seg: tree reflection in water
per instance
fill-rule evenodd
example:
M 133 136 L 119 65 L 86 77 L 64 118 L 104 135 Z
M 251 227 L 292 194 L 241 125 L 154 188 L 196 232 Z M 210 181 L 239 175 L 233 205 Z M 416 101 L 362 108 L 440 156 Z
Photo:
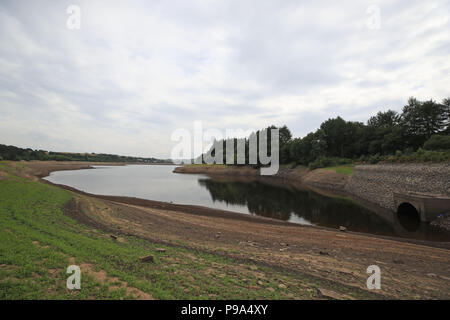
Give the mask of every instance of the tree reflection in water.
M 370 233 L 387 234 L 394 234 L 393 229 L 388 222 L 366 209 L 358 205 L 349 199 L 340 197 L 328 197 L 309 190 L 300 190 L 296 188 L 273 186 L 260 181 L 235 181 L 228 179 L 210 179 L 199 179 L 199 184 L 208 190 L 213 200 L 235 205 L 246 205 L 249 212 L 255 215 L 273 218 L 286 221 L 294 220 L 295 216 L 303 219 L 312 224 L 334 228 L 345 226 L 350 230 Z
M 334 228 L 344 226 L 349 230 L 365 233 L 418 239 L 422 240 L 446 242 L 450 241 L 450 233 L 433 227 L 426 223 L 422 223 L 415 217 L 400 215 L 390 212 L 391 221 L 386 218 L 386 209 L 372 211 L 358 204 L 349 198 L 325 196 L 305 188 L 294 187 L 287 183 L 280 181 L 274 186 L 274 180 L 267 180 L 255 178 L 216 178 L 202 178 L 197 181 L 200 185 L 208 190 L 213 201 L 223 202 L 227 204 L 245 206 L 251 214 L 282 220 Z

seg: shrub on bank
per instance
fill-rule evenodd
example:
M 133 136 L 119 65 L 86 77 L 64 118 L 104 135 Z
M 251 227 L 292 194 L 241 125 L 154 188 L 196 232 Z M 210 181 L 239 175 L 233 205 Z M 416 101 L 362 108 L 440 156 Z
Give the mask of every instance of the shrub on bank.
M 366 164 L 389 163 L 415 163 L 432 162 L 436 163 L 445 162 L 450 162 L 450 150 L 445 151 L 441 151 L 425 150 L 420 148 L 415 152 L 411 152 L 410 150 L 400 151 L 396 151 L 395 155 L 378 155 L 380 154 L 362 156 L 355 161 L 355 163 Z
M 321 157 L 309 163 L 309 169 L 313 169 L 337 166 L 354 163 L 351 159 L 334 157 L 333 157 Z
M 450 162 L 450 150 L 445 152 L 441 151 L 435 151 L 425 150 L 420 148 L 415 152 L 407 154 L 397 153 L 395 155 L 387 156 L 381 161 L 384 162 L 400 163 L 417 162 Z
M 432 137 L 425 142 L 423 147 L 425 150 L 444 151 L 450 150 L 450 137 L 449 135 L 443 136 L 445 135 L 433 135 Z

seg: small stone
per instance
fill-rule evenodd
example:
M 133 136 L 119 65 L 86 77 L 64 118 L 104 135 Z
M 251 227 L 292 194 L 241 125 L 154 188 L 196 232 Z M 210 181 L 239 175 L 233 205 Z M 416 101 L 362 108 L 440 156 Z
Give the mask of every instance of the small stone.
M 347 228 L 343 226 L 340 226 L 339 229 L 340 231 L 345 232 L 347 231 Z
M 434 278 L 438 276 L 437 275 L 433 273 L 428 273 L 427 276 L 430 277 Z
M 117 240 L 117 236 L 113 235 L 110 235 L 110 236 L 113 240 Z
M 221 237 L 221 235 L 220 234 L 216 234 L 215 237 L 217 239 Z
M 318 289 L 318 290 L 320 294 L 324 297 L 333 299 L 338 300 L 340 300 L 348 297 L 345 296 L 340 294 L 333 291 L 321 288 Z
M 273 288 L 269 287 L 267 290 L 271 292 L 274 292 L 276 290 Z
M 257 284 L 261 286 L 263 285 L 263 282 L 260 280 L 259 281 L 258 279 Z
M 283 284 L 279 284 L 278 286 L 280 289 L 284 289 L 288 287 L 287 286 Z
M 159 253 L 163 253 L 166 252 L 166 249 L 162 248 L 158 248 L 155 250 Z
M 329 253 L 324 251 L 319 251 L 319 254 L 322 255 L 329 255 Z
M 154 257 L 150 255 L 151 256 L 140 257 L 140 259 L 142 262 L 149 263 L 154 263 Z
M 253 265 L 249 267 L 251 268 L 249 269 L 253 270 L 257 270 L 258 268 L 258 267 Z

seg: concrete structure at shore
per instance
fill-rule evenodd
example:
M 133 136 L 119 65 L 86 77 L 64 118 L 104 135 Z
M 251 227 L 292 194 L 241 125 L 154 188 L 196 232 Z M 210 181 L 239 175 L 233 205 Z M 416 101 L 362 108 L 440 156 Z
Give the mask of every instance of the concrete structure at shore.
M 415 214 L 419 216 L 421 221 L 431 221 L 439 215 L 450 212 L 450 163 L 436 164 L 423 163 L 419 164 L 394 164 L 360 165 L 356 166 L 354 173 L 350 180 L 345 187 L 346 191 L 353 195 L 376 204 L 380 206 L 398 213 L 410 214 Z

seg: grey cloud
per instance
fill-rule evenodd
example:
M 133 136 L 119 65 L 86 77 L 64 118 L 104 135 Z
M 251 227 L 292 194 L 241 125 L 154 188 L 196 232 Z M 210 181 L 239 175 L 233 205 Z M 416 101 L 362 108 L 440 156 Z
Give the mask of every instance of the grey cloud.
M 16 0 L 0 2 L 0 41 L 5 44 L 0 49 L 0 143 L 18 144 L 57 150 L 92 151 L 166 157 L 170 155 L 170 135 L 172 130 L 182 127 L 191 128 L 193 120 L 202 120 L 207 126 L 216 126 L 220 129 L 247 126 L 251 128 L 287 124 L 296 136 L 313 131 L 327 118 L 339 115 L 350 120 L 366 121 L 368 117 L 385 108 L 400 110 L 408 97 L 441 99 L 448 94 L 450 62 L 449 20 L 445 13 L 450 11 L 450 4 L 443 0 L 428 4 L 422 1 L 377 1 L 381 11 L 381 30 L 369 30 L 366 26 L 366 9 L 373 1 L 317 1 L 306 3 L 295 1 L 127 1 L 74 1 L 82 10 L 82 29 L 75 31 L 66 29 L 67 3 L 42 0 L 35 2 Z

